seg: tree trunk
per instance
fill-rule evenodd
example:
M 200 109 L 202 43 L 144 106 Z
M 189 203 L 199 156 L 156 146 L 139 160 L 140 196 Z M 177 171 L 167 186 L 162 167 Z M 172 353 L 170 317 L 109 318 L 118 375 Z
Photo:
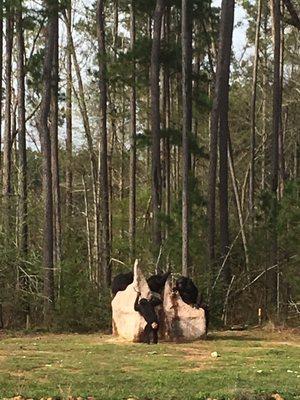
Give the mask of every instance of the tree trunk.
M 210 151 L 209 172 L 208 181 L 208 239 L 209 257 L 211 270 L 212 270 L 215 262 L 216 252 L 216 188 L 217 164 L 218 158 L 217 152 L 218 140 L 219 112 L 219 87 L 215 84 L 215 91 L 213 99 L 213 103 L 211 112 L 210 125 L 210 141 L 209 145 Z
M 255 163 L 256 141 L 256 111 L 257 89 L 257 78 L 259 55 L 260 26 L 261 21 L 262 5 L 262 0 L 258 0 L 257 9 L 256 29 L 255 40 L 255 52 L 253 70 L 252 90 L 251 103 L 251 158 L 249 180 L 249 208 L 251 220 L 251 225 L 253 228 L 254 218 L 254 202 L 255 180 Z
M 272 226 L 271 239 L 271 265 L 278 265 L 278 248 L 277 225 L 277 198 L 278 182 L 279 160 L 279 138 L 281 115 L 281 82 L 280 59 L 281 27 L 280 29 L 280 0 L 271 0 L 272 30 L 274 54 L 273 71 L 273 104 L 272 131 L 271 162 L 271 172 L 270 176 L 271 182 L 271 190 L 273 194 L 273 201 L 271 215 L 272 220 L 271 222 Z M 272 289 L 272 303 L 275 305 L 277 301 L 277 281 L 278 275 L 274 272 L 271 279 Z M 279 269 L 277 266 L 277 273 Z
M 285 183 L 285 165 L 284 148 L 284 144 L 285 128 L 288 116 L 288 110 L 287 106 L 283 111 L 282 108 L 282 96 L 283 86 L 284 64 L 284 46 L 285 48 L 284 26 L 285 25 L 281 24 L 280 52 L 280 80 L 281 102 L 281 113 L 279 135 L 279 142 L 278 146 L 279 158 L 279 190 L 278 197 L 280 200 L 283 196 Z M 281 3 L 281 15 L 285 16 L 284 15 L 284 9 Z M 284 115 L 284 120 L 283 118 Z
M 130 96 L 130 129 L 131 133 L 130 140 L 130 172 L 129 203 L 129 237 L 131 260 L 133 262 L 135 258 L 135 247 L 136 225 L 136 77 L 135 79 L 136 71 L 136 67 L 135 62 L 133 59 L 132 68 L 131 93 Z M 135 22 L 135 1 L 133 0 L 131 2 L 130 15 L 130 44 L 131 50 L 134 50 L 136 33 Z
M 161 243 L 161 229 L 160 218 L 162 189 L 161 184 L 161 172 L 160 149 L 160 109 L 159 104 L 160 100 L 159 79 L 160 64 L 159 61 L 160 48 L 161 28 L 162 17 L 165 5 L 165 0 L 157 0 L 154 15 L 154 19 L 151 58 L 151 83 L 150 81 L 151 89 L 151 123 L 152 145 L 152 197 L 153 219 L 153 242 L 155 249 L 155 256 L 158 256 Z
M 48 120 L 50 112 L 51 94 L 51 75 L 53 64 L 55 48 L 56 26 L 57 1 L 46 0 L 45 5 L 48 18 L 45 42 L 45 53 L 42 80 L 42 97 L 39 115 L 37 125 L 39 131 L 43 158 L 42 163 L 43 192 L 44 212 L 43 243 L 43 258 L 44 280 L 44 320 L 46 325 L 50 325 L 53 319 L 54 303 L 54 276 L 53 253 L 53 205 L 52 182 L 51 157 L 51 143 L 50 132 L 48 124 Z
M 181 30 L 182 46 L 182 108 L 183 114 L 182 137 L 182 273 L 185 277 L 189 275 L 189 177 L 190 163 L 189 138 L 192 128 L 192 4 L 191 0 L 182 0 L 182 26 Z
M 261 174 L 261 189 L 265 191 L 266 183 L 266 153 L 267 131 L 267 84 L 268 80 L 267 76 L 268 58 L 266 45 L 264 45 L 263 56 L 263 77 L 262 88 L 263 92 L 262 116 L 262 151 Z M 265 11 L 263 26 L 264 36 L 265 41 L 267 37 L 267 23 L 268 21 L 267 12 Z
M 67 159 L 66 178 L 66 203 L 67 215 L 70 216 L 72 212 L 72 205 L 73 199 L 72 192 L 73 184 L 72 161 L 72 147 L 73 143 L 72 138 L 72 55 L 70 39 L 70 35 L 68 35 L 67 42 L 67 76 L 66 99 L 66 155 Z M 71 0 L 70 0 L 68 4 L 67 13 L 67 22 L 69 26 L 68 30 L 72 33 L 72 4 Z
M 99 218 L 100 218 L 99 213 L 98 188 L 98 179 L 97 162 L 94 149 L 89 117 L 86 104 L 84 88 L 81 75 L 80 67 L 78 62 L 74 44 L 71 30 L 71 26 L 68 20 L 66 13 L 64 13 L 64 17 L 68 33 L 68 37 L 73 61 L 78 84 L 78 95 L 73 86 L 73 91 L 77 100 L 82 118 L 90 158 L 91 170 L 93 193 L 94 219 L 94 243 L 96 264 L 99 266 L 100 262 L 100 244 L 99 225 L 100 227 Z
M 90 225 L 89 214 L 88 193 L 85 177 L 86 176 L 82 175 L 82 180 L 84 192 L 85 217 L 86 227 L 86 232 L 87 246 L 88 256 L 89 274 L 89 278 L 91 282 L 96 282 L 96 276 L 95 272 L 93 268 L 92 251 L 91 230 Z
M 2 180 L 2 109 L 3 89 L 2 83 L 3 75 L 3 0 L 0 0 L 0 184 Z
M 228 120 L 229 94 L 229 80 L 230 68 L 231 50 L 234 15 L 234 0 L 223 0 L 221 10 L 220 32 L 217 69 L 215 91 L 216 104 L 217 110 L 214 111 L 214 117 L 211 128 L 215 137 L 215 130 L 218 129 L 218 122 L 214 119 L 219 117 L 219 193 L 220 215 L 220 239 L 221 261 L 225 260 L 226 255 L 229 249 L 229 232 L 228 209 L 228 156 L 227 152 L 228 148 L 228 135 L 229 131 Z M 223 271 L 225 282 L 229 284 L 231 280 L 231 274 L 228 262 L 226 260 Z
M 165 173 L 165 213 L 169 218 L 171 210 L 171 156 L 170 141 L 169 134 L 167 134 L 164 143 L 164 151 Z M 171 118 L 171 106 L 170 83 L 170 75 L 169 66 L 165 64 L 163 74 L 163 93 L 164 115 L 164 129 L 168 130 L 170 128 Z M 170 41 L 170 5 L 166 5 L 165 15 L 164 20 L 164 36 L 167 47 Z M 165 231 L 165 238 L 167 241 L 169 234 L 169 229 L 167 224 Z M 167 264 L 169 264 L 169 257 L 167 254 Z
M 107 78 L 106 63 L 105 59 L 106 55 L 105 44 L 104 8 L 104 0 L 97 0 L 97 30 L 99 66 L 100 113 L 100 130 L 101 134 L 100 141 L 100 173 L 99 177 L 100 181 L 101 205 L 100 209 L 101 215 L 101 258 L 102 280 L 104 286 L 109 286 L 111 281 L 110 251 L 109 234 L 109 199 L 108 176 L 107 153 Z
M 19 155 L 18 160 L 19 164 L 18 182 L 19 201 L 18 205 L 19 223 L 19 233 L 18 237 L 19 253 L 22 263 L 26 260 L 28 248 L 28 235 L 27 212 L 27 166 L 26 143 L 25 109 L 25 81 L 24 58 L 25 52 L 23 30 L 22 4 L 20 0 L 18 5 L 17 18 L 17 22 L 16 26 L 17 30 L 17 78 L 18 84 L 17 83 L 18 122 L 18 133 Z
M 246 236 L 243 216 L 242 211 L 241 202 L 238 187 L 235 170 L 234 164 L 232 147 L 230 135 L 228 137 L 228 150 L 229 166 L 234 193 L 237 211 L 240 228 L 245 256 L 245 262 L 246 270 L 248 273 L 249 267 L 249 254 Z
M 119 18 L 119 0 L 114 0 L 114 18 L 113 37 L 113 44 L 114 54 L 114 58 L 116 58 L 118 42 L 118 36 Z
M 59 170 L 58 141 L 58 93 L 59 55 L 58 41 L 59 35 L 58 10 L 55 10 L 55 31 L 53 32 L 55 35 L 55 42 L 54 55 L 52 70 L 51 100 L 50 111 L 50 118 L 51 154 L 52 182 L 53 204 L 53 216 L 54 228 L 53 232 L 54 238 L 54 262 L 58 272 L 58 296 L 60 293 L 60 274 L 61 252 L 61 214 L 60 193 Z
M 11 159 L 12 155 L 11 136 L 11 124 L 12 90 L 12 59 L 13 37 L 13 28 L 14 24 L 13 11 L 13 7 L 6 3 L 6 30 L 5 45 L 6 43 L 5 52 L 5 77 L 6 81 L 5 86 L 5 111 L 3 151 L 3 189 L 4 212 L 3 214 L 4 222 L 5 240 L 8 240 L 10 227 L 10 208 L 11 184 Z

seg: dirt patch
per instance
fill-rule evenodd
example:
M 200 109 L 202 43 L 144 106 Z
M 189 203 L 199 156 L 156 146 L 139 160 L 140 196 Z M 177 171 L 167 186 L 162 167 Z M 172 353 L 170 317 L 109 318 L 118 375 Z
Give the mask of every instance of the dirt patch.
M 125 366 L 121 368 L 121 371 L 125 373 L 136 372 L 134 371 L 139 371 L 139 368 L 132 366 L 128 366 L 130 365 L 126 366 Z
M 184 367 L 181 371 L 188 372 L 193 372 L 202 370 L 206 369 L 208 365 L 208 361 L 210 360 L 210 355 L 209 351 L 192 347 L 190 347 L 182 349 L 184 352 L 184 359 L 193 363 L 193 365 L 189 367 Z
M 11 372 L 9 373 L 10 377 L 24 378 L 23 377 L 25 376 L 24 372 L 18 371 L 13 371 L 15 372 Z

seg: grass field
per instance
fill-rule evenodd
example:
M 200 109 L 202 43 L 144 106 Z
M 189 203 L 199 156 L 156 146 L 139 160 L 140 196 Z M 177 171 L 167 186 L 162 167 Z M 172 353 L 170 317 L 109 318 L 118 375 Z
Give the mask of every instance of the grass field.
M 210 334 L 209 340 L 183 344 L 165 343 L 154 345 L 134 344 L 123 342 L 112 337 L 98 334 L 83 335 L 73 334 L 20 335 L 8 334 L 0 336 L 0 399 L 21 395 L 28 398 L 82 396 L 92 396 L 96 399 L 115 400 L 133 398 L 141 400 L 191 400 L 211 398 L 216 399 L 265 399 L 267 394 L 278 393 L 286 400 L 300 399 L 300 336 L 289 331 L 277 332 L 268 332 L 254 330 L 241 332 L 216 332 Z M 210 355 L 216 350 L 220 357 L 215 358 Z

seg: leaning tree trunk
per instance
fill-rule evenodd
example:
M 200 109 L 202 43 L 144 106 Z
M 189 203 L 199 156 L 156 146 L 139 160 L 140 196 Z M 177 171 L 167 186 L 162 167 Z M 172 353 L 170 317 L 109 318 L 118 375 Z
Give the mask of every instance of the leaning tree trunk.
M 158 256 L 161 243 L 161 227 L 159 214 L 161 210 L 161 198 L 162 194 L 161 179 L 160 143 L 160 113 L 159 100 L 160 96 L 159 81 L 160 62 L 159 61 L 160 48 L 161 28 L 162 17 L 165 5 L 165 0 L 157 0 L 153 20 L 153 32 L 151 56 L 151 70 L 150 74 L 151 96 L 151 122 L 152 144 L 152 197 L 153 219 L 153 242 L 155 249 L 155 255 Z
M 54 307 L 54 276 L 53 253 L 53 205 L 52 182 L 51 159 L 51 143 L 50 132 L 48 124 L 48 120 L 50 112 L 51 92 L 51 75 L 54 57 L 55 48 L 56 14 L 58 6 L 57 1 L 49 0 L 45 0 L 45 6 L 48 19 L 45 42 L 45 53 L 43 69 L 42 84 L 42 97 L 39 115 L 37 125 L 40 135 L 42 154 L 43 155 L 42 162 L 43 193 L 44 211 L 43 242 L 43 258 L 44 280 L 44 319 L 46 326 L 52 323 Z
M 130 129 L 131 133 L 130 138 L 130 177 L 129 194 L 129 235 L 130 249 L 131 261 L 133 262 L 135 258 L 135 249 L 136 227 L 136 67 L 135 62 L 133 59 L 132 68 L 131 90 L 130 99 Z M 136 34 L 135 19 L 135 2 L 136 1 L 132 0 L 131 4 L 130 13 L 130 46 L 132 51 L 134 50 Z
M 182 274 L 187 277 L 189 273 L 189 178 L 190 162 L 189 139 L 192 128 L 192 4 L 190 0 L 182 0 L 182 26 L 181 30 L 182 46 L 182 105 L 183 115 L 182 138 Z
M 99 174 L 100 183 L 101 203 L 100 201 L 101 223 L 101 259 L 102 281 L 105 286 L 109 286 L 111 281 L 111 277 L 109 231 L 109 199 L 108 176 L 107 149 L 107 71 L 105 57 L 106 57 L 105 40 L 104 13 L 104 0 L 97 0 L 97 30 L 99 66 L 99 79 L 100 101 L 100 130 L 101 134 L 100 141 L 100 176 Z

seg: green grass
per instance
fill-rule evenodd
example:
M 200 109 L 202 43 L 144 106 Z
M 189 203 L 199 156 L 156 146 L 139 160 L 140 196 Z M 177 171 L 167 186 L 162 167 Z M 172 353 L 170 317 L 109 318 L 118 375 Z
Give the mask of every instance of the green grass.
M 261 399 L 266 394 L 279 393 L 285 400 L 300 399 L 300 337 L 289 332 L 273 333 L 254 330 L 247 332 L 221 332 L 211 334 L 209 340 L 183 344 L 163 343 L 156 345 L 132 344 L 120 341 L 110 336 L 66 334 L 56 335 L 52 334 L 19 336 L 5 336 L 0 338 L 0 398 L 11 397 L 19 394 L 29 398 L 35 398 L 59 396 L 65 398 L 69 395 L 86 397 L 90 395 L 97 399 L 115 400 L 133 397 L 142 400 L 200 400 L 210 397 L 216 399 Z M 221 356 L 217 358 L 211 357 L 212 351 L 217 351 Z

